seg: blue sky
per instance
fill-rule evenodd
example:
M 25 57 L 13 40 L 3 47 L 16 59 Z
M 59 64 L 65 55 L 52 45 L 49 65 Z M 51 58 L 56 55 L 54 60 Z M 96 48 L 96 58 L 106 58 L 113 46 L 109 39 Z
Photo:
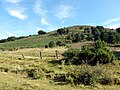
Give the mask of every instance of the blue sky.
M 0 0 L 0 39 L 9 37 L 10 36 L 21 36 L 33 34 L 37 34 L 38 31 L 42 29 L 48 32 L 59 28 L 62 27 L 77 25 L 95 25 L 95 26 L 99 25 L 103 25 L 104 27 L 115 28 L 119 27 L 120 25 L 120 5 L 120 0 Z

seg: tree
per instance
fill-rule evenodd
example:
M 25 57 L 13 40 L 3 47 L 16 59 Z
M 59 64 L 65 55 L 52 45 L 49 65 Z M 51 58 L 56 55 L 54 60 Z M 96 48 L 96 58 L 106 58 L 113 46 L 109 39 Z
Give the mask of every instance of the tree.
M 62 29 L 58 29 L 57 32 L 57 33 L 61 35 L 64 34 L 65 34 L 65 29 L 61 28 Z
M 42 30 L 40 30 L 39 32 L 38 30 L 38 35 L 46 34 L 46 32 Z
M 49 44 L 49 46 L 50 48 L 55 47 L 55 42 L 54 41 L 50 41 Z
M 100 39 L 103 41 L 108 42 L 109 33 L 107 32 L 102 32 L 100 36 Z
M 120 33 L 120 27 L 115 30 L 119 33 Z
M 109 32 L 108 43 L 112 43 L 112 44 L 116 43 L 116 33 L 114 32 Z
M 97 29 L 101 31 L 105 29 L 104 28 L 103 26 L 96 26 Z
M 91 33 L 91 28 L 85 28 L 84 31 L 84 33 Z
M 73 40 L 73 42 L 80 42 L 82 39 L 81 35 L 79 34 L 75 34 Z
M 95 41 L 100 39 L 100 35 L 101 33 L 99 29 L 93 27 L 91 28 L 92 30 L 92 34 L 94 35 L 94 39 Z
M 14 36 L 10 36 L 12 37 L 8 37 L 7 40 L 8 41 L 15 41 L 17 38 Z
M 69 34 L 66 38 L 68 40 L 72 40 L 72 38 Z
M 93 34 L 91 32 L 89 35 L 88 33 L 87 39 L 88 41 L 93 40 Z

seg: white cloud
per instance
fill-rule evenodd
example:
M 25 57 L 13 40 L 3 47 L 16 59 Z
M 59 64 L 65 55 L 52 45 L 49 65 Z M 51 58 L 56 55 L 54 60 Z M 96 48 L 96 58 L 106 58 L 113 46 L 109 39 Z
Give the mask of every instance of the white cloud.
M 56 15 L 57 15 L 58 18 L 61 19 L 70 17 L 72 14 L 73 7 L 72 7 L 68 5 L 60 5 Z
M 13 33 L 6 31 L 6 34 L 9 36 L 15 36 Z
M 120 21 L 120 17 L 118 18 L 111 19 L 103 23 L 105 24 L 109 24 L 115 22 Z
M 43 9 L 43 4 L 42 0 L 36 0 L 35 4 L 33 6 L 33 11 L 37 14 L 41 15 L 43 18 L 47 12 L 48 11 Z
M 120 27 L 120 24 L 115 24 L 107 26 L 106 27 L 111 29 L 115 29 L 119 27 Z
M 13 3 L 17 3 L 23 1 L 21 0 L 6 0 L 6 2 Z
M 20 9 L 16 9 L 12 8 L 12 9 L 9 8 L 7 9 L 9 14 L 14 17 L 19 18 L 17 19 L 23 20 L 27 18 L 27 17 L 28 16 L 24 15 L 24 11 L 26 10 L 22 9 L 18 10 Z
M 41 24 L 44 25 L 50 25 L 46 18 L 42 18 L 41 20 Z

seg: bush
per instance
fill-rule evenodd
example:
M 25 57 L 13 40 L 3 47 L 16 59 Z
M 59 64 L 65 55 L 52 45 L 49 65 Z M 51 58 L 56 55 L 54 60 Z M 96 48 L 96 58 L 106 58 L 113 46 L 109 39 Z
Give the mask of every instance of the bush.
M 40 69 L 41 70 L 37 69 L 30 69 L 28 70 L 27 71 L 27 76 L 33 79 L 38 79 L 43 77 L 44 75 L 43 71 Z
M 48 45 L 45 45 L 45 48 L 48 48 Z
M 96 65 L 97 63 L 104 64 L 112 62 L 115 58 L 116 57 L 112 54 L 114 53 L 110 51 L 107 47 L 105 42 L 101 41 L 96 41 L 94 45 L 94 47 L 90 48 L 87 47 L 89 46 L 84 46 L 81 51 L 78 49 L 69 49 L 69 50 L 64 52 L 63 56 L 67 58 L 69 62 L 76 65 L 84 63 L 87 64 L 92 65 Z
M 49 46 L 50 48 L 55 47 L 55 42 L 54 41 L 50 41 Z
M 75 49 L 71 48 L 73 49 L 69 49 L 63 53 L 63 56 L 69 59 L 73 59 L 72 58 L 77 56 L 80 51 L 79 49 Z
M 84 84 L 85 85 L 94 85 L 98 78 L 102 75 L 102 71 L 99 69 L 87 67 L 86 67 L 82 69 L 78 69 L 78 68 L 73 70 L 69 70 L 66 76 L 66 82 L 70 83 L 74 85 Z
M 66 42 L 65 40 L 66 44 L 71 44 L 72 42 L 72 40 L 66 40 Z
M 113 85 L 114 84 L 114 80 L 111 78 L 110 78 L 104 77 L 106 78 L 101 78 L 99 81 L 100 84 L 105 85 Z
M 57 41 L 56 44 L 58 46 L 62 46 L 62 41 Z

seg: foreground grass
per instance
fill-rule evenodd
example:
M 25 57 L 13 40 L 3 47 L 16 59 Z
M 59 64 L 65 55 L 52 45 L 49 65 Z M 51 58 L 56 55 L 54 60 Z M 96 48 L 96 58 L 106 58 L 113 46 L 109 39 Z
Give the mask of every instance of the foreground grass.
M 15 51 L 1 51 L 0 56 L 0 90 L 120 90 L 120 85 L 105 85 L 97 84 L 97 83 L 93 86 L 86 86 L 82 85 L 74 86 L 70 84 L 63 84 L 58 82 L 54 82 L 53 79 L 54 74 L 66 73 L 67 71 L 75 68 L 79 68 L 82 70 L 84 67 L 84 65 L 77 66 L 73 65 L 63 65 L 62 62 L 57 62 L 59 61 L 55 56 L 55 50 L 58 50 L 59 52 L 59 59 L 63 59 L 62 58 L 61 54 L 67 49 L 63 47 L 60 48 L 44 49 L 35 48 L 31 49 L 23 49 Z M 112 63 L 104 65 L 94 66 L 95 67 L 88 66 L 86 66 L 90 68 L 94 68 L 94 69 L 99 67 L 102 70 L 108 75 L 111 77 L 118 78 L 120 78 L 120 61 L 118 60 L 117 60 Z M 26 70 L 33 68 L 35 68 L 38 67 L 45 71 L 44 75 L 51 75 L 51 78 L 44 78 L 36 79 L 32 79 L 27 76 Z M 40 51 L 44 52 L 43 53 L 43 59 L 40 59 L 39 54 Z M 24 55 L 25 59 L 21 56 Z

